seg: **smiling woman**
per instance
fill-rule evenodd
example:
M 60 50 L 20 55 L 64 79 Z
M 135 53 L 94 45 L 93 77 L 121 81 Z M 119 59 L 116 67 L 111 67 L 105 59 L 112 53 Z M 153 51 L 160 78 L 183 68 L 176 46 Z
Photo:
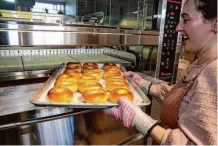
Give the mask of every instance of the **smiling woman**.
M 182 13 L 182 21 L 178 24 L 177 29 L 177 31 L 179 31 L 183 34 L 184 38 L 183 45 L 184 45 L 187 52 L 196 53 L 194 54 L 202 55 L 202 53 L 206 54 L 203 56 L 207 56 L 209 55 L 204 53 L 208 52 L 211 55 L 217 52 L 210 52 L 212 51 L 216 51 L 212 45 L 216 44 L 217 18 L 216 20 L 217 14 L 217 1 L 215 0 L 206 1 L 196 0 L 188 0 L 186 3 Z M 205 61 L 200 61 L 203 62 Z
M 152 137 L 156 143 L 167 145 L 184 145 L 193 144 L 202 145 L 217 144 L 217 0 L 187 0 L 184 5 L 184 9 L 182 11 L 182 19 L 176 29 L 183 34 L 183 44 L 187 51 L 197 55 L 197 59 L 191 66 L 183 78 L 175 86 L 170 87 L 162 83 L 160 84 L 154 84 L 144 79 L 139 75 L 133 72 L 127 72 L 125 75 L 133 78 L 140 87 L 146 88 L 149 95 L 159 98 L 163 101 L 162 109 L 160 118 L 162 123 L 158 126 L 159 122 L 153 119 L 142 111 L 140 108 L 123 99 L 118 100 L 120 106 L 111 109 L 107 109 L 105 112 L 113 116 L 117 119 L 121 119 L 126 127 L 130 127 L 135 126 L 137 130 L 141 132 L 143 135 Z

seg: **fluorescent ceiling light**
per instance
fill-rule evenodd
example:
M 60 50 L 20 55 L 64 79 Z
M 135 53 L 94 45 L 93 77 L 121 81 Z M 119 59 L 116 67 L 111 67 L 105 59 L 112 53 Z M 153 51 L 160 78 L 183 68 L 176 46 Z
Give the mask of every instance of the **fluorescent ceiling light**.
M 5 0 L 6 2 L 15 3 L 15 0 Z

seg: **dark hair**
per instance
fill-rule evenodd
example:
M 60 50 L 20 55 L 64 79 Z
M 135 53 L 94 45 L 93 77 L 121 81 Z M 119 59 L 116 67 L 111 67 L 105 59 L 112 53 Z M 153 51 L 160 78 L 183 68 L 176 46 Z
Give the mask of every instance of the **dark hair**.
M 196 7 L 197 11 L 201 12 L 204 18 L 204 19 L 209 20 L 210 20 L 217 17 L 217 0 L 194 0 L 195 2 Z

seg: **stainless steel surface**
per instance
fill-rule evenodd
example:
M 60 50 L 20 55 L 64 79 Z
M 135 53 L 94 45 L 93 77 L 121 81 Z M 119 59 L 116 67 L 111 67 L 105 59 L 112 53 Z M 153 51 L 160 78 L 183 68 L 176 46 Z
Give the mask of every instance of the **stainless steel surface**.
M 30 116 L 34 119 L 28 119 L 25 121 L 18 122 L 9 124 L 1 125 L 1 128 L 10 128 L 7 126 L 11 126 L 11 129 L 0 129 L 0 135 L 4 138 L 9 138 L 12 142 L 15 135 L 20 139 L 13 144 L 17 144 L 46 145 L 67 145 L 65 144 L 85 145 L 89 144 L 94 145 L 105 144 L 112 145 L 110 144 L 116 145 L 122 143 L 124 139 L 127 140 L 132 140 L 133 138 L 137 132 L 132 128 L 126 128 L 117 120 L 112 117 L 107 115 L 101 111 L 86 110 L 78 112 L 75 112 L 73 115 L 72 109 L 57 108 L 53 109 L 48 109 L 38 110 L 32 114 L 26 113 L 22 113 L 18 115 L 24 120 L 26 116 Z M 2 134 L 7 134 L 8 131 L 15 132 L 16 130 L 20 131 L 14 135 L 10 134 L 10 137 Z M 0 138 L 0 144 L 4 143 L 5 139 Z M 9 117 L 5 115 L 4 119 L 9 119 Z M 45 121 L 50 118 L 53 117 L 51 121 Z M 101 141 L 102 138 L 106 140 Z M 41 123 L 35 123 L 39 121 Z
M 113 49 L 105 48 L 102 49 L 103 54 L 107 55 L 108 56 L 112 56 L 115 60 L 115 58 L 119 58 L 119 60 L 122 59 L 120 60 L 124 60 L 127 62 L 123 63 L 119 63 L 120 61 L 118 61 L 113 63 L 117 63 L 127 66 L 129 61 L 130 62 L 133 64 L 131 64 L 132 66 L 136 64 L 136 56 L 134 54 L 127 52 Z M 111 58 L 110 60 L 112 61 L 113 59 Z
M 31 132 L 28 133 L 35 135 L 34 137 L 36 140 L 37 144 L 44 145 L 48 144 L 55 145 L 72 145 L 73 143 L 74 129 L 75 127 L 73 126 L 74 122 L 74 117 L 72 117 L 73 114 L 72 109 L 57 108 L 53 109 L 46 109 L 38 111 L 35 115 L 31 115 L 35 117 L 35 119 L 30 120 L 21 122 L 21 125 L 26 125 L 26 126 L 30 125 L 35 129 Z M 36 123 L 38 124 L 33 124 Z
M 3 36 L 1 41 L 0 46 L 44 46 L 42 45 L 51 46 L 57 45 L 66 46 L 86 45 L 89 46 L 120 45 L 157 45 L 158 41 L 158 32 L 151 32 L 133 31 L 129 30 L 94 28 L 68 27 L 70 26 L 41 26 L 35 25 L 7 24 L 2 24 L 0 27 L 0 36 Z
M 23 71 L 23 64 L 21 59 L 22 58 L 17 56 L 15 57 L 1 57 L 0 55 L 0 72 L 4 71 L 5 72 L 21 71 Z
M 37 25 L 31 24 L 33 25 L 19 24 L 8 24 L 0 23 L 0 30 L 3 31 L 11 30 L 28 31 L 44 31 L 63 32 L 79 32 L 100 33 L 104 33 L 127 34 L 132 35 L 151 35 L 158 36 L 159 34 L 159 32 L 155 31 L 144 31 L 140 30 L 124 29 L 120 29 L 108 27 L 98 27 L 92 26 L 94 27 L 85 27 L 74 25 L 63 25 L 51 24 Z
M 73 58 L 79 62 L 83 63 L 88 62 L 104 63 L 110 62 L 117 63 L 122 62 L 122 64 L 126 64 L 128 65 L 132 64 L 128 61 L 123 60 L 118 58 L 103 54 L 86 54 L 88 55 L 83 54 L 81 55 L 68 55 Z
M 135 63 L 136 59 L 136 58 L 134 54 L 123 51 L 107 48 L 89 49 L 71 48 L 73 49 L 68 48 L 64 49 L 42 49 L 44 48 L 39 49 L 34 47 L 32 48 L 20 48 L 20 50 L 8 48 L 3 47 L 0 51 L 0 58 L 2 61 L 0 65 L 4 68 L 8 64 L 6 60 L 10 60 L 16 64 L 17 64 L 17 59 L 19 62 L 23 62 L 24 66 L 24 70 L 27 66 L 32 66 L 52 65 L 60 65 L 61 63 L 65 63 L 70 61 L 73 62 L 90 62 L 88 61 L 97 62 L 111 62 L 124 64 Z M 10 66 L 7 67 L 10 68 Z
M 44 85 L 42 84 L 32 84 L 30 85 L 15 86 L 9 87 L 1 87 L 0 90 L 0 116 L 8 115 L 26 111 L 29 111 L 38 109 L 42 109 L 42 107 L 37 107 L 30 103 L 29 100 L 36 92 L 38 90 Z
M 40 70 L 28 71 L 12 72 L 8 71 L 10 72 L 0 72 L 0 82 L 8 81 L 12 81 L 24 79 L 35 79 L 45 77 L 49 77 L 50 75 L 53 71 L 47 68 L 47 70 Z
M 65 64 L 63 64 L 58 68 L 56 70 L 50 77 L 46 82 L 42 88 L 33 96 L 30 100 L 31 103 L 37 106 L 48 106 L 53 107 L 51 106 L 61 107 L 80 108 L 104 108 L 119 105 L 116 103 L 112 103 L 108 101 L 108 102 L 100 104 L 91 103 L 77 102 L 62 103 L 50 102 L 44 100 L 44 96 L 46 99 L 47 95 L 47 92 L 51 89 L 54 82 L 58 75 L 64 71 L 65 69 Z M 135 104 L 142 107 L 148 106 L 151 103 L 147 96 L 145 94 L 135 82 L 130 79 L 128 79 L 129 85 L 131 86 L 132 90 L 131 90 L 135 97 L 134 104 Z M 137 93 L 136 95 L 133 93 Z M 74 98 L 76 98 L 75 96 Z
M 175 55 L 176 53 L 176 55 L 174 63 L 174 67 L 173 74 L 172 84 L 174 84 L 178 81 L 176 81 L 177 77 L 177 73 L 178 69 L 179 58 L 182 52 L 182 44 L 181 46 L 182 42 L 182 36 L 181 32 L 178 32 L 177 44 L 176 51 Z M 185 1 L 182 1 L 182 6 L 181 10 L 182 12 L 183 8 Z M 180 16 L 180 20 L 181 22 L 181 18 Z
M 56 68 L 61 65 L 59 64 L 70 62 L 77 62 L 77 60 L 73 59 L 73 58 L 66 55 L 34 55 L 30 56 L 22 56 L 23 63 L 24 65 L 24 69 L 25 71 L 30 70 L 34 70 L 41 69 L 39 70 L 45 69 L 49 69 L 47 68 L 52 69 Z
M 72 62 L 91 62 L 104 63 L 108 62 L 117 63 L 121 64 L 125 66 L 130 66 L 136 64 L 136 58 L 133 54 L 126 52 L 118 50 L 106 48 L 92 49 L 42 49 L 32 48 L 32 50 L 29 48 L 21 50 L 7 49 L 9 50 L 0 50 L 0 81 L 10 81 L 14 80 L 27 79 L 43 77 L 49 77 L 52 72 L 52 70 L 58 67 L 63 63 Z
M 163 38 L 164 31 L 165 21 L 166 15 L 166 11 L 167 1 L 164 0 L 159 2 L 162 2 L 162 8 L 161 10 L 162 14 L 161 12 L 160 27 L 160 35 L 158 35 L 162 37 L 159 37 L 158 46 L 158 52 L 156 65 L 155 76 L 156 77 L 158 78 L 159 76 L 160 70 L 161 60 L 162 48 L 163 40 L 164 36 Z
M 161 21 L 163 20 L 162 17 L 162 13 L 166 11 L 166 2 L 165 4 L 164 0 L 159 0 L 158 3 L 157 13 L 156 17 L 157 21 L 156 27 L 159 32 L 160 32 L 161 26 Z
M 81 111 L 76 112 L 71 109 L 58 108 L 55 108 L 51 109 L 45 109 L 41 110 L 36 114 L 37 116 L 33 119 L 26 120 L 19 122 L 12 123 L 8 124 L 0 125 L 0 130 L 10 129 L 13 128 L 28 125 L 38 123 L 50 121 L 64 118 L 77 115 L 83 114 L 95 111 L 97 111 L 97 109 L 85 109 Z M 57 113 L 54 113 L 55 110 Z M 57 112 L 58 111 L 63 111 L 61 112 Z
M 139 73 L 142 77 L 151 82 L 154 84 L 162 83 L 166 83 L 166 84 L 168 83 L 164 81 L 159 79 L 145 74 L 138 72 L 138 75 Z

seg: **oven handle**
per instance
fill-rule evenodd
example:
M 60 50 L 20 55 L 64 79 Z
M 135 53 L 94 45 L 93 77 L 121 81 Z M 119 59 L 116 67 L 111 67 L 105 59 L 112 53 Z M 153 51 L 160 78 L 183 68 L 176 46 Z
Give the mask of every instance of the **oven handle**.
M 78 114 L 83 114 L 99 110 L 101 109 L 87 109 L 89 110 L 85 110 L 77 112 L 70 112 L 54 115 L 45 117 L 37 118 L 32 119 L 18 122 L 8 124 L 0 125 L 0 130 L 10 129 L 13 128 L 22 126 L 27 125 L 43 122 L 55 120 L 68 117 L 73 116 L 80 115 Z

